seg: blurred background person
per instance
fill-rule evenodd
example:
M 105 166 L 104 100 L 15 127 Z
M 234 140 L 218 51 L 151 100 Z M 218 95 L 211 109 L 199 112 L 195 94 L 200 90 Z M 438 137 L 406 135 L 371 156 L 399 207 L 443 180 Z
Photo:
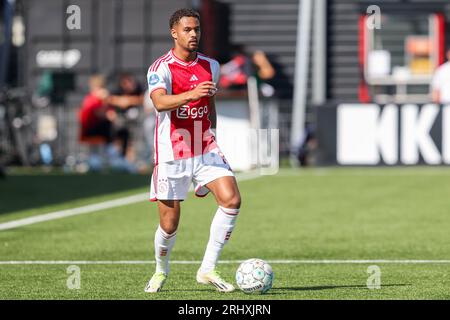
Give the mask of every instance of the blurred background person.
M 264 51 L 260 50 L 256 50 L 253 52 L 249 52 L 245 46 L 240 44 L 233 45 L 231 60 L 221 66 L 221 77 L 219 83 L 221 88 L 233 90 L 246 89 L 248 78 L 252 76 L 256 78 L 258 87 L 264 96 L 273 96 L 275 89 L 267 82 L 275 77 L 276 72 Z
M 219 87 L 226 89 L 246 89 L 247 84 L 247 80 L 251 73 L 252 73 L 251 60 L 248 55 L 244 46 L 239 44 L 233 46 L 231 56 L 231 60 L 221 66 L 221 74 L 219 82 Z
M 88 170 L 100 170 L 103 166 L 104 159 L 101 155 L 103 148 L 97 147 L 111 146 L 114 139 L 113 124 L 116 115 L 113 109 L 108 105 L 107 100 L 109 93 L 105 87 L 105 78 L 101 75 L 92 75 L 89 80 L 89 93 L 83 99 L 79 112 L 80 138 L 80 142 L 88 145 L 89 149 L 88 154 Z
M 253 70 L 252 74 L 256 77 L 258 85 L 263 96 L 269 97 L 274 95 L 275 90 L 273 86 L 267 82 L 275 78 L 276 72 L 264 51 L 260 50 L 256 50 L 252 55 L 251 59 L 252 61 Z
M 90 92 L 83 100 L 79 113 L 79 117 L 81 134 L 81 138 L 101 137 L 107 145 L 113 141 L 113 122 L 116 117 L 115 113 L 107 103 L 107 99 L 109 94 L 105 86 L 105 78 L 101 75 L 93 75 L 89 80 L 89 86 Z
M 91 148 L 89 160 L 89 165 L 92 170 L 101 169 L 105 160 L 112 168 L 132 172 L 136 171 L 134 166 L 124 158 L 129 135 L 124 134 L 124 130 L 115 124 L 120 121 L 118 115 L 115 109 L 110 103 L 111 98 L 108 91 L 105 86 L 105 78 L 101 75 L 95 75 L 91 77 L 89 82 L 90 92 L 83 100 L 79 115 L 81 134 L 80 140 L 91 146 L 101 145 L 106 146 L 105 152 L 94 152 Z
M 447 61 L 438 67 L 434 73 L 431 85 L 432 93 L 432 102 L 441 104 L 450 103 L 450 46 L 446 53 Z
M 118 115 L 117 121 L 115 123 L 115 129 L 116 133 L 121 139 L 123 143 L 121 149 L 121 154 L 129 160 L 134 161 L 135 156 L 130 147 L 131 135 L 131 122 L 137 120 L 139 116 L 139 108 L 142 108 L 144 97 L 144 91 L 142 87 L 131 74 L 125 72 L 120 74 L 117 86 L 111 93 L 111 95 L 108 99 L 108 102 L 115 107 Z
M 252 57 L 252 61 L 254 65 L 256 68 L 256 73 L 255 73 L 260 79 L 264 80 L 268 80 L 274 77 L 275 75 L 275 71 L 273 67 L 265 53 L 261 50 L 257 50 L 253 53 Z

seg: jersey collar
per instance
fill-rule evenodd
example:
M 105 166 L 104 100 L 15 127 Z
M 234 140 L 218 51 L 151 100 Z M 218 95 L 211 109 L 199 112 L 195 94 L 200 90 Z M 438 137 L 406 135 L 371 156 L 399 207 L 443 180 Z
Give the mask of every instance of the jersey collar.
M 170 52 L 170 54 L 175 61 L 180 64 L 184 66 L 191 66 L 195 65 L 198 61 L 198 52 L 196 58 L 196 59 L 190 62 L 186 62 L 182 60 L 175 56 L 174 49 L 171 49 Z

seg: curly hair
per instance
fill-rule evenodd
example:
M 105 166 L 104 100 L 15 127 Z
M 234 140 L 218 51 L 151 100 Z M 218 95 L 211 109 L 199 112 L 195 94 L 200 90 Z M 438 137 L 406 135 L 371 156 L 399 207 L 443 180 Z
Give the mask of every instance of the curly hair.
M 199 13 L 191 9 L 187 8 L 182 8 L 184 9 L 180 9 L 173 13 L 171 17 L 170 16 L 169 25 L 170 29 L 172 29 L 174 25 L 178 23 L 183 17 L 193 17 L 198 19 L 199 20 L 200 20 L 200 16 Z

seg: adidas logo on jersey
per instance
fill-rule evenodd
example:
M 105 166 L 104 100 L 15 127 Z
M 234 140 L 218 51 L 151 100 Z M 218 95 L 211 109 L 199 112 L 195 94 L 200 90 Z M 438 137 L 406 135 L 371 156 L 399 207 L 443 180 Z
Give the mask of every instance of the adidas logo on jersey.
M 191 76 L 193 77 L 190 78 L 191 83 L 193 81 L 198 81 L 198 79 L 195 74 Z

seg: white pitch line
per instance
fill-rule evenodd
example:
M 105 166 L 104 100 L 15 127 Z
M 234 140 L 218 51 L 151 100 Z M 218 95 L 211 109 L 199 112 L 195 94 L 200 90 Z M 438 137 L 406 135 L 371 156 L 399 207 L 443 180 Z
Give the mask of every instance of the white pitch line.
M 34 260 L 22 261 L 19 260 L 15 261 L 0 261 L 0 265 L 141 265 L 154 264 L 156 261 L 146 260 L 113 260 L 109 261 L 83 260 Z M 385 264 L 450 264 L 450 260 L 265 260 L 270 264 L 370 264 L 374 263 Z M 180 260 L 171 261 L 171 264 L 198 265 L 203 261 Z M 245 260 L 224 260 L 218 262 L 221 264 L 238 264 L 243 262 Z
M 107 209 L 141 202 L 148 199 L 148 195 L 149 194 L 145 193 L 117 199 L 103 202 L 95 204 L 88 205 L 76 208 L 65 210 L 34 216 L 27 218 L 12 221 L 0 224 L 0 230 L 6 230 L 16 228 L 41 222 L 53 220 L 78 215 L 85 214 Z
M 43 214 L 21 219 L 0 223 L 0 230 L 7 230 L 16 228 L 37 223 L 59 219 L 77 215 L 92 213 L 107 209 L 128 205 L 150 200 L 149 199 L 149 193 L 144 193 L 107 201 L 95 204 L 88 205 L 76 208 Z M 256 178 L 260 176 L 255 171 L 240 174 L 236 174 L 236 178 L 240 181 L 248 180 Z

